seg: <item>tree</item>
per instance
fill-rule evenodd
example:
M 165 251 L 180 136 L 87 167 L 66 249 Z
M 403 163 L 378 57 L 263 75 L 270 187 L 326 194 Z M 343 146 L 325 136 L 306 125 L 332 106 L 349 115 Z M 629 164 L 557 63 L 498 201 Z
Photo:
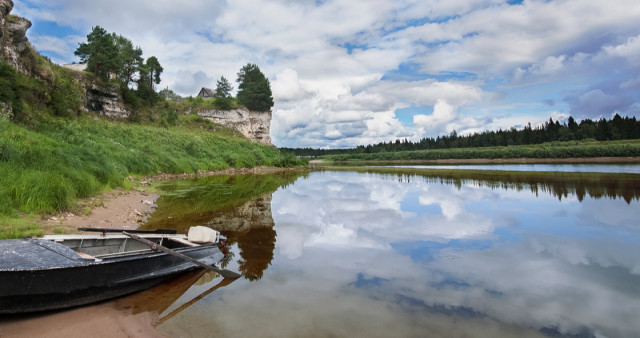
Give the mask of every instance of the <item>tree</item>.
M 160 74 L 163 72 L 163 68 L 155 56 L 152 56 L 147 59 L 146 64 L 146 71 L 147 69 L 149 76 L 150 81 L 151 80 L 150 86 L 153 90 L 153 83 L 158 84 L 161 82 Z
M 231 98 L 231 92 L 233 88 L 227 79 L 223 76 L 221 76 L 220 80 L 217 81 L 217 86 L 214 94 L 215 102 L 215 106 L 220 109 L 230 109 L 231 105 L 232 96 Z
M 143 51 L 138 47 L 134 47 L 132 41 L 120 35 L 118 36 L 114 33 L 111 34 L 118 53 L 118 68 L 117 75 L 124 85 L 127 86 L 133 81 L 133 75 L 140 70 L 144 60 L 142 57 Z
M 87 69 L 93 71 L 94 75 L 106 81 L 110 72 L 117 72 L 118 64 L 118 52 L 112 36 L 103 28 L 99 26 L 95 26 L 87 36 L 87 43 L 80 43 L 74 54 L 80 57 L 82 62 L 87 64 Z
M 260 70 L 258 66 L 254 64 L 248 64 L 243 66 L 239 72 L 237 81 L 239 84 L 237 99 L 238 103 L 245 106 L 250 110 L 257 111 L 268 111 L 274 104 L 269 81 Z

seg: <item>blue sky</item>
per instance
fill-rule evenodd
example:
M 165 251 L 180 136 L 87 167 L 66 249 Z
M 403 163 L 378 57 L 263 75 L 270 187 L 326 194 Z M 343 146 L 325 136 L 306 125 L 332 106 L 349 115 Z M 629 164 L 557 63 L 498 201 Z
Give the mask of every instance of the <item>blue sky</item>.
M 275 100 L 271 136 L 276 146 L 341 148 L 405 138 L 412 140 L 446 134 L 455 129 L 459 134 L 540 124 L 551 118 L 563 120 L 572 115 L 575 119 L 610 117 L 617 114 L 640 117 L 640 3 L 636 0 L 507 1 L 503 0 L 358 0 L 346 1 L 285 0 L 263 1 L 248 0 L 226 1 L 195 0 L 178 4 L 169 0 L 105 1 L 65 0 L 16 0 L 13 13 L 30 19 L 34 24 L 27 35 L 36 49 L 59 64 L 79 61 L 72 53 L 95 24 L 127 37 L 142 48 L 146 57 L 155 55 L 164 67 L 161 86 L 170 88 L 184 96 L 196 95 L 201 87 L 213 87 L 220 75 L 235 81 L 237 71 L 247 62 L 256 63 L 270 79 Z

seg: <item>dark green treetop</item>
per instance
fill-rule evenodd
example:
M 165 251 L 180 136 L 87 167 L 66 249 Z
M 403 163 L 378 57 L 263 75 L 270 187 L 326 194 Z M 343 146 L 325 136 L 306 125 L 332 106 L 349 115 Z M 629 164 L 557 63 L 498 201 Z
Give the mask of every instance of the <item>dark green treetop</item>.
M 144 60 L 142 56 L 143 53 L 140 47 L 134 47 L 132 41 L 122 36 L 111 33 L 118 53 L 118 70 L 117 75 L 124 85 L 128 86 L 133 80 L 134 74 L 140 70 Z
M 238 74 L 237 82 L 239 83 L 239 88 L 237 96 L 238 103 L 245 106 L 250 110 L 257 111 L 269 111 L 274 104 L 269 81 L 261 71 L 257 65 L 253 64 L 247 64 L 241 68 Z
M 118 53 L 112 36 L 103 28 L 99 26 L 95 26 L 87 36 L 87 43 L 80 43 L 78 49 L 73 53 L 81 58 L 81 62 L 87 63 L 87 69 L 93 72 L 95 76 L 107 81 L 109 72 L 117 72 L 118 64 Z
M 231 92 L 233 88 L 227 79 L 223 76 L 217 81 L 216 89 L 213 96 L 215 99 L 215 106 L 220 109 L 229 109 L 231 106 L 232 97 L 231 96 Z

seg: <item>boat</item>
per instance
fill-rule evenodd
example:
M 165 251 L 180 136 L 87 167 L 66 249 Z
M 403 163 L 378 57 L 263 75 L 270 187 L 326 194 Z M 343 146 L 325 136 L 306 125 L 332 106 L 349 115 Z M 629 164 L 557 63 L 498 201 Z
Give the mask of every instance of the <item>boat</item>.
M 35 312 L 60 309 L 88 304 L 137 292 L 160 284 L 188 271 L 203 267 L 215 271 L 227 279 L 241 276 L 234 272 L 214 267 L 224 256 L 219 247 L 226 239 L 213 229 L 199 226 L 190 228 L 188 235 L 177 234 L 173 231 L 137 231 L 85 228 L 80 230 L 97 231 L 101 233 L 70 235 L 47 235 L 40 238 L 32 238 L 0 240 L 0 314 Z

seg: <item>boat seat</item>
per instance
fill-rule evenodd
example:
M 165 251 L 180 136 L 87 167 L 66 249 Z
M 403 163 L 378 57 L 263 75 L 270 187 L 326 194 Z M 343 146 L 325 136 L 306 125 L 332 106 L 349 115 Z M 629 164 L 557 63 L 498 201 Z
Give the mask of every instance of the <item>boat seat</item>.
M 92 259 L 97 260 L 97 258 L 88 254 L 84 253 L 85 252 L 76 251 L 77 254 L 83 258 L 88 259 Z

